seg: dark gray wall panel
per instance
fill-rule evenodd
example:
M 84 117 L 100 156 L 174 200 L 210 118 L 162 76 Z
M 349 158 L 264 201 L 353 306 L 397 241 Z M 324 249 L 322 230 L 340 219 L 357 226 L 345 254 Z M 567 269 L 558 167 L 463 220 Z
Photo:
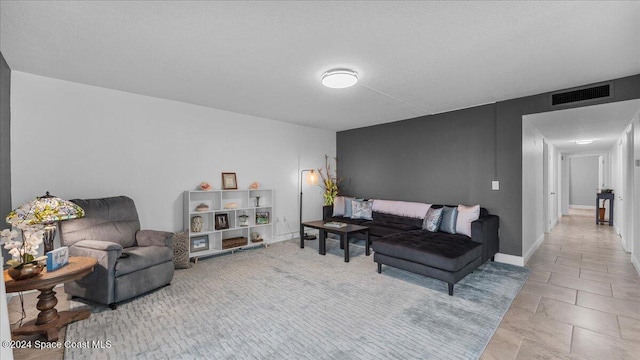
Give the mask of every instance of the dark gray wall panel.
M 522 257 L 522 115 L 558 110 L 550 106 L 550 92 L 442 114 L 432 115 L 369 127 L 337 132 L 338 173 L 344 180 L 343 193 L 363 197 L 454 204 L 480 204 L 501 217 L 501 253 Z M 614 80 L 614 97 L 575 104 L 564 104 L 562 109 L 640 98 L 640 74 Z M 491 191 L 491 180 L 500 180 L 500 191 Z

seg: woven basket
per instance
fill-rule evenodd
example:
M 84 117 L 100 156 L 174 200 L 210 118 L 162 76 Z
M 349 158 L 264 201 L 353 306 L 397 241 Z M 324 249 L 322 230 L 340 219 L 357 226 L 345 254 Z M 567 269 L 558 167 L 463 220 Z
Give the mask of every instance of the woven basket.
M 226 249 L 243 246 L 248 244 L 248 239 L 244 237 L 236 237 L 234 238 L 223 239 L 222 242 L 222 249 Z

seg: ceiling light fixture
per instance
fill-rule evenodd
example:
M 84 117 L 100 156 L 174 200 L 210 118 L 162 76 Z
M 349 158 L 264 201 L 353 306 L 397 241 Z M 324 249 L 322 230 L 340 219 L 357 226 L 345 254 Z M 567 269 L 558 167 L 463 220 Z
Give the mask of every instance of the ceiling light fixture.
M 584 145 L 594 143 L 592 142 L 596 139 L 585 139 L 581 140 L 576 140 L 575 143 L 579 145 Z
M 358 79 L 358 75 L 355 71 L 347 69 L 335 69 L 326 72 L 322 75 L 321 80 L 323 85 L 327 87 L 332 88 L 338 89 L 351 87 L 357 83 Z

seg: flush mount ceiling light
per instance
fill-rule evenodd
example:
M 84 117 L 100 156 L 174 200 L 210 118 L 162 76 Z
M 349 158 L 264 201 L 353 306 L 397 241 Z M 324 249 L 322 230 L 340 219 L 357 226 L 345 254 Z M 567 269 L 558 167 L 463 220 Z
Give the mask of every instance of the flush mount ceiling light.
M 580 140 L 576 140 L 575 143 L 579 145 L 584 145 L 594 143 L 592 142 L 596 139 L 584 139 Z
M 335 69 L 326 72 L 322 75 L 321 80 L 323 85 L 327 87 L 332 88 L 338 89 L 350 87 L 356 84 L 358 80 L 358 74 L 354 71 L 347 69 Z

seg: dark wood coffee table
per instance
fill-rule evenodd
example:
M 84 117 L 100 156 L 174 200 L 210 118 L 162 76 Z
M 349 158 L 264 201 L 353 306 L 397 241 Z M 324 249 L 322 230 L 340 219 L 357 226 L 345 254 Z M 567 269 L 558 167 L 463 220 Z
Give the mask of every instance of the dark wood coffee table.
M 4 279 L 7 293 L 18 292 L 37 289 L 40 293 L 38 299 L 37 308 L 40 312 L 35 320 L 29 321 L 19 328 L 11 332 L 14 336 L 19 335 L 46 334 L 48 341 L 54 341 L 58 340 L 58 334 L 60 329 L 72 322 L 85 319 L 90 316 L 90 311 L 86 310 L 74 311 L 63 311 L 59 312 L 54 308 L 58 302 L 53 289 L 57 284 L 65 283 L 79 279 L 87 275 L 92 272 L 97 262 L 96 258 L 86 257 L 70 257 L 68 264 L 61 268 L 51 272 L 47 272 L 46 269 L 36 277 L 16 281 L 11 278 L 6 270 L 4 272 Z
M 370 256 L 370 248 L 369 227 L 364 226 L 349 224 L 341 228 L 325 226 L 326 221 L 319 220 L 315 221 L 305 222 L 301 223 L 302 230 L 306 227 L 314 228 L 319 230 L 319 254 L 324 255 L 326 254 L 326 239 L 327 233 L 332 233 L 340 236 L 341 248 L 344 248 L 344 261 L 349 263 L 349 243 L 348 239 L 350 234 L 361 233 L 365 233 L 366 247 L 366 255 Z M 300 248 L 304 248 L 304 240 L 301 236 L 300 243 Z

